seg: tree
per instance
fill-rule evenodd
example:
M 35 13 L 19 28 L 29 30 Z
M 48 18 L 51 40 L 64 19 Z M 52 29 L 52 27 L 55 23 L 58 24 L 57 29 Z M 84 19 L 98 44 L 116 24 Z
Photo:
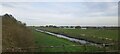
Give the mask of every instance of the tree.
M 45 27 L 49 27 L 47 24 Z
M 26 23 L 23 23 L 24 26 L 26 26 Z
M 53 26 L 53 28 L 57 28 L 57 26 Z
M 53 27 L 53 25 L 49 25 L 49 27 Z
M 81 26 L 77 26 L 74 28 L 81 28 Z
M 6 13 L 4 16 L 8 16 L 10 15 Z
M 75 28 L 72 26 L 70 26 L 70 28 Z

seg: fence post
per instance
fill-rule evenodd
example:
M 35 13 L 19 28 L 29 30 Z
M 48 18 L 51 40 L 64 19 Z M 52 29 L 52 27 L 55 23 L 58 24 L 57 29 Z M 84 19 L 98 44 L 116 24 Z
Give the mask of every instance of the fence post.
M 86 44 L 82 45 L 84 46 L 84 52 L 86 52 Z
M 105 44 L 103 44 L 104 52 L 106 52 L 106 48 Z
M 65 48 L 65 45 L 61 45 L 63 46 L 63 50 L 66 52 L 67 52 Z

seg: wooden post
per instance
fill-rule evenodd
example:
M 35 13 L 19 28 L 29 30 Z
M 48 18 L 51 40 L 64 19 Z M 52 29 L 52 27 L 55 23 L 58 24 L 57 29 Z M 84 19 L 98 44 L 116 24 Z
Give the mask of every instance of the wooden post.
M 105 44 L 103 44 L 104 52 L 106 52 L 106 48 Z
M 62 45 L 65 52 L 67 52 L 64 45 Z
M 86 45 L 84 43 L 83 47 L 84 45 L 84 52 L 86 52 Z

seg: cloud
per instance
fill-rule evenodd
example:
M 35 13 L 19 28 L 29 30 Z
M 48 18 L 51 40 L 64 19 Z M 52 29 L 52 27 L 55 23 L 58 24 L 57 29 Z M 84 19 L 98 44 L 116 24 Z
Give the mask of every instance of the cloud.
M 120 0 L 0 0 L 2 2 L 118 2 Z
M 60 3 L 58 2 L 59 3 L 53 2 L 52 3 L 46 2 L 45 3 L 39 2 L 28 2 L 30 3 L 24 2 L 20 2 L 16 3 L 14 2 L 12 2 L 7 3 L 2 3 L 2 13 L 0 13 L 1 14 L 9 13 L 13 15 L 16 18 L 21 21 L 27 23 L 27 25 L 44 25 L 48 24 L 63 25 L 118 25 L 117 22 L 118 22 L 117 19 L 118 19 L 117 16 L 117 11 L 118 7 L 117 2 L 69 2 L 71 3 L 65 2 Z

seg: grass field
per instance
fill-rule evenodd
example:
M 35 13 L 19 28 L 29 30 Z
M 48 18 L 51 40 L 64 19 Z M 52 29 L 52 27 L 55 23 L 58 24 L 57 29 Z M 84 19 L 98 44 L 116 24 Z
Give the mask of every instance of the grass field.
M 87 30 L 79 29 L 69 29 L 55 28 L 41 28 L 48 31 L 59 33 L 61 34 L 65 34 L 72 37 L 77 38 L 81 38 L 93 41 L 103 43 L 113 43 L 117 42 L 118 38 L 118 32 L 117 28 L 116 30 L 102 29 L 85 29 Z
M 58 38 L 54 36 L 43 33 L 35 31 L 34 29 L 33 32 L 33 33 L 35 37 L 35 40 L 36 46 L 44 47 L 36 50 L 39 52 L 84 52 L 85 51 L 90 52 L 101 51 L 102 49 L 103 48 L 98 48 L 94 46 L 87 46 L 86 44 L 86 48 L 84 45 L 80 45 L 81 44 L 71 42 L 65 39 Z M 43 48 L 46 46 L 61 46 L 63 47 L 56 48 L 55 47 Z M 77 46 L 72 46 L 74 45 L 78 45 L 80 46 L 75 47 Z M 64 45 L 65 46 L 63 46 L 63 45 Z

